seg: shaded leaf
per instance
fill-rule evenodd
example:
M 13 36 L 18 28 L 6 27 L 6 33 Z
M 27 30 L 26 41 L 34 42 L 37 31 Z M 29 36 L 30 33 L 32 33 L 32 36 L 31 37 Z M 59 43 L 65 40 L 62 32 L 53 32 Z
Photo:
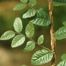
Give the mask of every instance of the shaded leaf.
M 46 11 L 42 8 L 38 9 L 37 10 L 37 17 L 40 18 L 44 18 L 49 17 L 49 16 Z
M 25 41 L 25 36 L 23 35 L 16 35 L 12 41 L 11 47 L 13 48 L 18 47 L 22 45 L 23 45 L 23 44 Z
M 25 33 L 28 38 L 32 38 L 34 35 L 35 30 L 34 26 L 31 22 L 27 24 L 25 31 Z
M 32 6 L 35 6 L 37 4 L 37 0 L 29 0 L 29 4 Z
M 25 8 L 26 6 L 26 4 L 19 3 L 12 9 L 15 11 L 19 11 Z
M 43 44 L 44 40 L 44 36 L 42 35 L 41 34 L 38 38 L 38 42 L 37 40 L 38 45 L 39 45 Z
M 53 57 L 53 53 L 45 49 L 41 49 L 43 50 L 39 50 L 34 53 L 31 60 L 32 64 L 37 65 L 39 65 L 47 63 L 51 61 Z
M 36 12 L 36 10 L 32 8 L 30 9 L 24 14 L 23 15 L 22 19 L 23 18 L 30 18 L 34 16 L 35 16 Z
M 33 24 L 40 26 L 48 26 L 50 24 L 50 20 L 49 15 L 45 12 L 47 11 L 43 10 L 43 8 L 41 8 L 37 10 L 37 13 L 36 18 L 31 21 Z
M 66 61 L 62 61 L 56 66 L 66 66 Z
M 19 0 L 23 3 L 27 3 L 29 1 L 27 0 Z
M 66 61 L 66 54 L 63 54 L 61 58 L 61 59 Z
M 66 26 L 66 21 L 65 22 L 64 20 L 63 25 Z
M 57 40 L 61 40 L 66 38 L 66 27 L 62 27 L 58 29 L 55 33 L 56 38 Z
M 15 32 L 11 30 L 4 32 L 0 38 L 0 40 L 8 40 L 14 37 L 15 36 Z
M 22 21 L 19 17 L 17 17 L 14 22 L 14 23 L 13 27 L 14 25 L 14 30 L 19 33 L 21 32 L 23 28 Z
M 23 49 L 26 51 L 32 51 L 35 47 L 35 42 L 33 41 L 28 41 L 25 48 Z

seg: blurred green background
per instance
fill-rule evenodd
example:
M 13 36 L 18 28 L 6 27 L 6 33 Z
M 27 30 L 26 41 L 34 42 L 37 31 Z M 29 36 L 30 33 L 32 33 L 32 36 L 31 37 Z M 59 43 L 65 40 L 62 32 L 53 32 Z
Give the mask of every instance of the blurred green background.
M 32 63 L 30 62 L 32 54 L 36 51 L 35 50 L 39 49 L 37 46 L 36 49 L 32 52 L 24 52 L 22 51 L 22 47 L 17 47 L 19 48 L 12 49 L 10 46 L 11 41 L 0 41 L 0 66 L 21 66 L 22 64 L 26 64 L 28 66 L 35 66 L 30 64 Z M 13 9 L 13 7 L 17 4 L 19 0 L 0 0 L 0 35 L 7 30 L 12 30 L 13 29 L 13 25 L 12 27 L 15 18 L 18 16 L 21 17 L 21 13 L 23 13 L 21 11 L 17 12 L 18 11 L 14 12 Z M 66 18 L 66 7 L 54 7 L 54 14 L 53 12 L 54 16 L 55 30 L 56 30 L 60 27 L 62 26 L 62 21 L 64 17 L 64 21 Z M 57 41 L 56 49 L 57 59 L 57 64 L 59 60 L 61 55 L 63 54 L 61 53 L 66 53 L 66 39 L 59 41 Z M 38 35 L 42 33 L 44 33 L 46 41 L 45 42 L 45 46 L 50 48 L 50 39 L 49 28 L 45 28 L 44 26 L 44 28 L 40 27 L 38 27 L 38 33 L 37 31 Z M 38 7 L 43 7 L 47 5 L 47 0 L 38 0 Z M 41 66 L 50 66 L 50 63 L 46 64 Z M 26 24 L 26 22 L 23 23 Z

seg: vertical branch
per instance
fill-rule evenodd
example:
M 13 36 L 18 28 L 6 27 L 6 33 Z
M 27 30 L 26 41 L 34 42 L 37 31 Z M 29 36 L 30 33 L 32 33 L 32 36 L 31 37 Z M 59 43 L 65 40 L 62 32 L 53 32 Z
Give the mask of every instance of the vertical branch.
M 52 0 L 48 0 L 49 13 L 51 24 L 50 32 L 51 42 L 51 47 L 52 51 L 54 54 L 53 53 L 53 58 L 51 62 L 51 66 L 56 66 L 55 62 L 56 60 L 56 56 L 55 51 L 56 41 L 54 33 L 54 27 L 53 14 L 53 1 Z

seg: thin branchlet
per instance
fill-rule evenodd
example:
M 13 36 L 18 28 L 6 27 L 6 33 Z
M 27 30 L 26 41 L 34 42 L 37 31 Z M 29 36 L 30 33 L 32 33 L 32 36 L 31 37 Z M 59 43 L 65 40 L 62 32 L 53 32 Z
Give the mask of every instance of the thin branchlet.
M 52 0 L 48 0 L 48 2 L 49 14 L 51 24 L 50 31 L 51 43 L 51 49 L 54 54 L 53 53 L 53 58 L 51 62 L 51 66 L 56 66 L 56 53 L 55 53 L 56 41 L 54 33 L 54 27 L 53 14 L 53 1 Z

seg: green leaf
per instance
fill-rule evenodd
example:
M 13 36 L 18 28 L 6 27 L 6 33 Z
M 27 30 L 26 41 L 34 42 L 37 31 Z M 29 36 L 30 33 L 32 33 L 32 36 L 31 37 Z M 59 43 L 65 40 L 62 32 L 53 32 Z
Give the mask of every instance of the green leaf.
M 19 3 L 12 9 L 15 11 L 19 11 L 25 8 L 26 6 L 26 4 Z
M 23 35 L 16 35 L 12 41 L 11 47 L 13 48 L 18 47 L 24 44 L 25 40 L 25 36 Z
M 14 25 L 14 30 L 18 33 L 20 33 L 21 32 L 23 28 L 22 21 L 19 17 L 17 17 L 14 22 L 14 23 L 13 27 Z
M 39 18 L 35 18 L 37 19 L 33 19 L 31 22 L 36 25 L 40 26 L 44 26 L 42 27 L 50 25 L 50 20 L 49 19 Z
M 29 0 L 29 4 L 32 6 L 35 6 L 37 4 L 37 0 Z
M 44 36 L 42 35 L 41 34 L 38 38 L 38 42 L 37 40 L 38 45 L 39 45 L 43 44 L 44 40 Z
M 38 9 L 37 10 L 37 17 L 40 18 L 45 18 L 49 17 L 49 16 L 47 12 L 48 11 L 46 11 L 42 8 Z
M 66 66 L 66 61 L 62 61 L 56 66 Z
M 24 14 L 23 14 L 22 18 L 30 18 L 34 16 L 35 16 L 36 12 L 36 10 L 32 8 L 30 9 Z
M 34 25 L 30 22 L 29 22 L 26 27 L 25 32 L 25 33 L 28 38 L 32 38 L 34 35 L 35 30 Z
M 66 21 L 65 22 L 64 20 L 63 25 L 66 26 Z
M 25 4 L 26 2 L 27 4 L 28 0 L 20 0 L 21 2 Z
M 31 60 L 32 64 L 37 65 L 41 65 L 47 63 L 51 61 L 53 57 L 53 53 L 45 49 L 41 49 L 43 50 L 39 50 L 34 53 Z
M 14 37 L 15 36 L 15 32 L 11 30 L 4 32 L 0 38 L 0 40 L 8 40 Z
M 33 41 L 28 41 L 25 48 L 23 49 L 26 51 L 32 51 L 35 47 L 35 42 Z
M 63 54 L 61 57 L 61 59 L 66 61 L 66 54 Z
M 61 40 L 66 38 L 66 27 L 62 27 L 58 29 L 55 33 L 56 38 L 57 40 Z
M 40 26 L 46 26 L 50 25 L 50 20 L 49 15 L 45 12 L 47 11 L 43 10 L 43 8 L 41 8 L 37 10 L 37 13 L 36 18 L 31 21 L 33 24 Z

